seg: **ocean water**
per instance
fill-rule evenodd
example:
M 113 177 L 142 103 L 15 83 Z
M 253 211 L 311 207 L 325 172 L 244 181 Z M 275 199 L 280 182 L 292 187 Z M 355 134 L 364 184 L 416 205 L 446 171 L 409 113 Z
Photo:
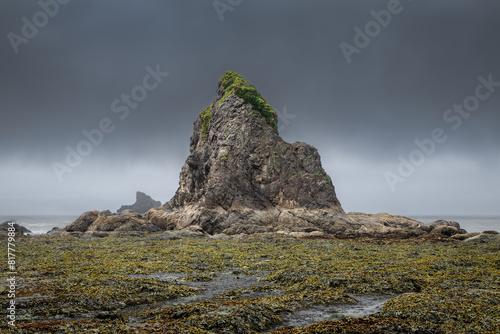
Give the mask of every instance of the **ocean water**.
M 10 216 L 2 215 L 0 218 L 0 223 L 11 220 L 27 228 L 32 231 L 32 234 L 43 234 L 49 231 L 54 227 L 64 227 L 72 223 L 79 215 L 40 215 Z M 438 216 L 430 215 L 406 215 L 410 218 L 415 219 L 423 223 L 429 223 L 441 219 L 459 222 L 461 227 L 469 232 L 481 232 L 487 230 L 496 230 L 500 232 L 500 216 L 464 216 L 442 215 Z
M 54 227 L 58 227 L 62 228 L 72 223 L 79 215 L 14 215 L 10 216 L 2 215 L 0 218 L 0 223 L 11 220 L 28 229 L 33 233 L 30 234 L 43 234 L 49 231 Z
M 436 215 L 407 215 L 407 217 L 417 220 L 423 223 L 428 223 L 433 222 L 437 220 L 443 220 L 454 221 L 459 223 L 462 229 L 464 229 L 468 232 L 482 232 L 488 230 L 495 230 L 500 232 L 500 216 L 468 216 L 446 215 L 434 216 Z

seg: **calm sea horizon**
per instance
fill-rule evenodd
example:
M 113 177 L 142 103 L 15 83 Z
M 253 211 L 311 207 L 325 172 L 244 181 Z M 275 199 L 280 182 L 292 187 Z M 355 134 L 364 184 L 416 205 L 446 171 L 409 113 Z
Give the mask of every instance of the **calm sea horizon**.
M 471 215 L 405 215 L 405 216 L 419 221 L 423 223 L 429 223 L 440 219 L 458 222 L 462 228 L 469 232 L 481 232 L 487 230 L 495 230 L 500 231 L 500 216 L 487 215 L 489 216 Z M 80 215 L 0 215 L 0 223 L 12 220 L 21 225 L 29 229 L 34 234 L 43 234 L 55 227 L 62 228 L 72 223 Z

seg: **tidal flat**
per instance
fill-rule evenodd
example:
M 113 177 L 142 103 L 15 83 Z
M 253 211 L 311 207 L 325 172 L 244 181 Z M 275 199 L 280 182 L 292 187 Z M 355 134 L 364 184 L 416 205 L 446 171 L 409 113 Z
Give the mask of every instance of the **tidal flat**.
M 1 333 L 290 333 L 500 333 L 500 241 L 498 237 L 469 243 L 448 239 L 420 239 L 396 240 L 364 239 L 360 240 L 271 238 L 220 239 L 204 238 L 164 238 L 162 232 L 149 234 L 120 234 L 103 238 L 86 239 L 69 236 L 47 237 L 19 237 L 16 246 L 16 326 L 7 324 L 6 311 L 10 302 L 6 269 L 1 273 L 0 301 L 3 312 L 0 328 Z M 7 246 L 0 248 L 1 257 L 7 259 Z

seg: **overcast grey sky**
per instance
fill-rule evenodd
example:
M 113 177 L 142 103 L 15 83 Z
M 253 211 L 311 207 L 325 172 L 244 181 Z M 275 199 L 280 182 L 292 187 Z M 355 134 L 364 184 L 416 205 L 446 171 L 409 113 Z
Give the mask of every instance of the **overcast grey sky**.
M 231 0 L 209 1 L 182 0 L 170 1 L 148 0 L 52 0 L 32 1 L 4 0 L 0 2 L 1 63 L 0 68 L 0 214 L 77 214 L 90 209 L 113 210 L 135 201 L 135 191 L 140 190 L 163 202 L 170 200 L 177 188 L 179 172 L 187 156 L 193 123 L 200 111 L 214 101 L 218 79 L 227 70 L 235 70 L 253 84 L 281 116 L 279 133 L 287 142 L 302 141 L 317 147 L 345 211 L 384 212 L 395 214 L 500 214 L 500 86 L 500 19 L 500 2 L 495 0 L 359 1 Z M 104 134 L 74 169 L 66 164 L 67 146 L 77 151 L 79 143 L 87 139 L 82 131 L 97 129 L 104 118 Z M 68 167 L 55 174 L 54 161 Z M 122 101 L 122 94 L 131 95 L 138 100 Z M 452 108 L 463 103 L 471 112 Z M 163 72 L 147 79 L 144 86 L 143 79 L 152 72 Z M 401 157 L 413 166 L 402 166 Z M 425 144 L 421 149 L 415 143 L 415 139 Z

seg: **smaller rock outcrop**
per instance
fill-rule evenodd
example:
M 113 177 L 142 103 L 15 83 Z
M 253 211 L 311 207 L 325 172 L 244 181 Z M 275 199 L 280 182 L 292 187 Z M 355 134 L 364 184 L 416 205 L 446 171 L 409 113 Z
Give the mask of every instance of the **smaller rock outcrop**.
M 81 232 L 86 233 L 109 232 L 125 232 L 132 231 L 155 232 L 163 230 L 147 221 L 140 214 L 128 209 L 119 214 L 114 214 L 107 210 L 100 212 L 95 210 L 86 212 L 65 228 L 65 232 Z
M 426 225 L 418 221 L 404 216 L 392 215 L 385 213 L 370 214 L 355 212 L 351 212 L 347 214 L 352 220 L 356 222 L 361 226 L 357 233 L 358 236 L 375 237 L 377 238 L 382 237 L 389 237 L 404 238 L 419 237 L 426 234 L 431 230 Z
M 476 236 L 481 234 L 482 233 L 474 232 L 472 233 L 470 233 L 456 234 L 452 236 L 451 235 L 451 239 L 458 240 L 462 241 Z
M 65 234 L 72 234 L 70 235 L 77 234 L 84 234 L 81 232 L 69 232 L 64 229 L 66 228 L 54 227 L 51 230 L 46 233 L 46 235 L 51 237 L 53 236 L 57 236 Z
M 89 211 L 85 212 L 78 217 L 74 222 L 69 225 L 65 227 L 65 230 L 69 232 L 83 232 L 87 231 L 88 227 L 97 219 L 100 213 L 99 211 L 95 210 L 93 211 Z
M 452 236 L 454 235 L 467 233 L 465 230 L 461 229 L 459 223 L 452 221 L 441 220 L 437 220 L 437 221 L 427 224 L 431 229 L 430 231 L 431 235 L 435 235 L 440 236 L 442 235 L 447 236 Z
M 131 210 L 136 212 L 137 213 L 142 214 L 153 208 L 155 208 L 161 206 L 161 202 L 160 201 L 156 201 L 149 196 L 142 192 L 138 191 L 136 193 L 136 201 L 134 204 L 130 205 L 122 205 L 117 211 L 117 213 L 120 213 L 125 210 Z
M 465 239 L 463 242 L 472 244 L 477 243 L 497 242 L 500 242 L 500 236 L 497 234 L 488 234 L 482 233 L 475 236 Z
M 14 227 L 16 233 L 23 235 L 29 233 L 33 233 L 30 230 L 16 223 L 13 223 L 13 221 L 7 221 L 1 224 L 0 225 L 0 231 L 7 233 L 9 232 L 9 228 L 12 227 Z
M 439 238 L 468 233 L 465 230 L 461 229 L 459 223 L 451 221 L 440 220 L 427 224 L 422 223 L 418 221 L 404 216 L 392 215 L 385 213 L 371 214 L 359 213 L 356 212 L 347 214 L 351 219 L 362 226 L 357 232 L 357 236 L 364 236 L 380 238 L 383 237 L 408 238 L 417 237 L 434 237 Z

